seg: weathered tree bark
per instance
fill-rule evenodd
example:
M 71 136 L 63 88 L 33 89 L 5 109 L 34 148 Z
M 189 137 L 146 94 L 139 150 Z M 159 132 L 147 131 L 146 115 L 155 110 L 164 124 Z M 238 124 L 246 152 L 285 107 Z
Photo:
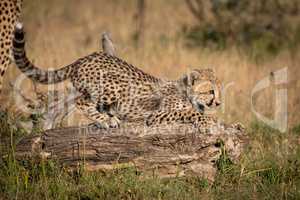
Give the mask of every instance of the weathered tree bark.
M 119 168 L 134 167 L 139 171 L 143 172 L 146 176 L 155 174 L 161 177 L 188 176 L 198 176 L 213 180 L 216 172 L 216 163 L 225 149 L 229 158 L 234 162 L 239 158 L 247 141 L 247 138 L 244 130 L 235 127 L 219 128 L 209 133 L 201 133 L 198 129 L 185 125 L 165 126 L 154 128 L 145 128 L 142 126 L 133 126 L 129 125 L 120 129 L 103 130 L 95 129 L 94 130 L 90 127 L 74 127 L 49 130 L 40 135 L 26 137 L 17 145 L 16 152 L 17 159 L 26 159 L 36 157 L 46 159 L 56 159 L 65 166 L 75 169 L 82 163 L 86 170 L 109 170 Z

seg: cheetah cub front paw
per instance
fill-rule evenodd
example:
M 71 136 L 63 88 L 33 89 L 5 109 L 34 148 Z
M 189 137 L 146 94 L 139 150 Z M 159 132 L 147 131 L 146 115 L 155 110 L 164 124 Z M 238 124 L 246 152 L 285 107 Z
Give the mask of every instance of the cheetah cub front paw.
M 100 120 L 90 124 L 89 126 L 93 126 L 98 129 L 104 129 L 115 128 L 119 128 L 120 126 L 120 121 L 117 117 L 113 116 L 113 117 L 106 118 L 105 120 L 101 120 L 100 122 Z

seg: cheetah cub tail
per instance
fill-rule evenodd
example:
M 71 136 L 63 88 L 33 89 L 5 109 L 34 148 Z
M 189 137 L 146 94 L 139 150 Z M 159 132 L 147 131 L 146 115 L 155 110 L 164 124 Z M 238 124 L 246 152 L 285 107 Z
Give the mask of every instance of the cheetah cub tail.
M 23 24 L 21 22 L 17 22 L 15 26 L 16 30 L 21 31 L 19 30 L 23 30 Z
M 72 72 L 73 68 L 73 64 L 64 67 L 57 70 L 43 70 L 38 67 L 37 67 L 27 58 L 25 48 L 25 36 L 23 24 L 19 22 L 17 22 L 15 26 L 14 36 L 13 41 L 13 54 L 14 60 L 18 68 L 24 73 L 31 79 L 34 81 L 44 84 L 51 84 L 60 82 L 65 80 L 69 77 Z

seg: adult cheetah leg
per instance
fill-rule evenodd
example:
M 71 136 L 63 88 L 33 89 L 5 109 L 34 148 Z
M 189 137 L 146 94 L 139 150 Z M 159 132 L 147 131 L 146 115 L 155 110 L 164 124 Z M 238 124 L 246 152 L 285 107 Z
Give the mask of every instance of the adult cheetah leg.
M 163 110 L 157 111 L 151 114 L 146 120 L 146 125 L 148 126 L 152 126 L 161 124 L 182 123 L 189 123 L 193 124 L 200 129 L 209 129 L 218 125 L 218 121 L 216 117 L 212 115 L 204 115 L 192 109 L 189 109 L 185 110 L 173 110 L 167 111 Z
M 12 41 L 13 33 L 16 21 L 18 20 L 21 13 L 22 4 L 22 0 L 0 0 L 0 95 L 3 87 L 3 83 L 4 75 L 8 67 L 11 62 L 11 55 Z
M 119 119 L 117 117 L 113 116 L 111 116 L 107 113 L 103 112 L 99 112 L 97 108 L 99 107 L 98 104 L 88 99 L 82 98 L 80 98 L 76 101 L 76 105 L 78 109 L 80 109 L 85 116 L 96 123 L 100 128 L 108 129 L 111 128 L 115 128 L 119 127 L 120 123 Z

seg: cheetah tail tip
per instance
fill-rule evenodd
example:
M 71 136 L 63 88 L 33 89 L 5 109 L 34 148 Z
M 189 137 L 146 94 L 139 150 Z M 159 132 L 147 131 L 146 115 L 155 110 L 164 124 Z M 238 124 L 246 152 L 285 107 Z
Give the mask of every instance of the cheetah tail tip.
M 19 22 L 17 22 L 15 26 L 16 30 L 22 31 L 23 29 L 23 23 Z

